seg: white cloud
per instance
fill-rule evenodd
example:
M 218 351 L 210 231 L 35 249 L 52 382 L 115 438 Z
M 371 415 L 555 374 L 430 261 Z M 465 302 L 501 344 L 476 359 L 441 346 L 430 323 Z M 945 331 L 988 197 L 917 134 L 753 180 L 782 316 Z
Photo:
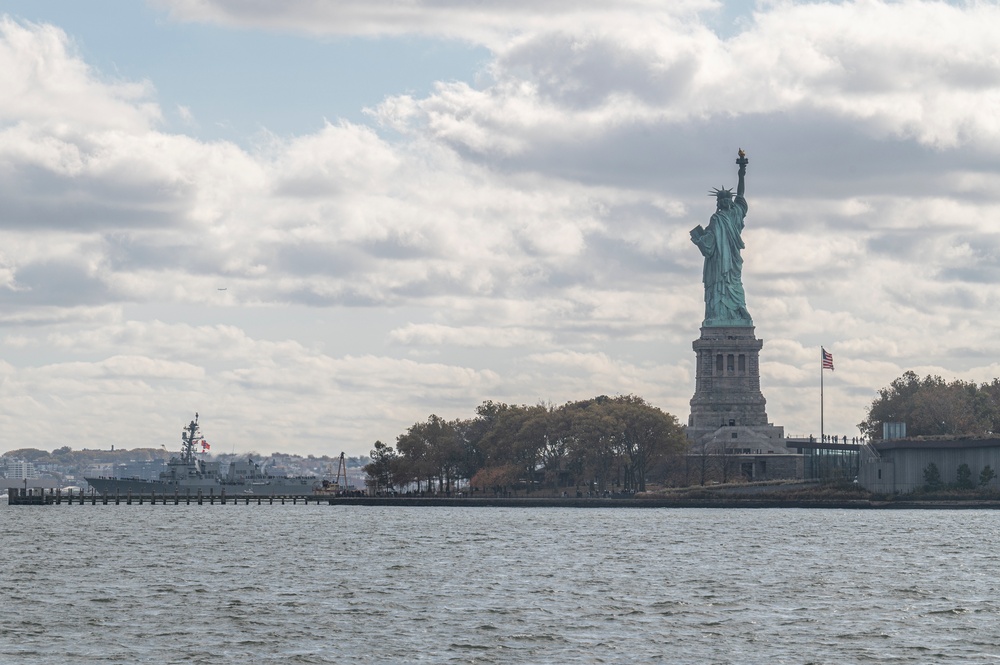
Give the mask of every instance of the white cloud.
M 42 125 L 55 134 L 71 135 L 83 131 L 100 129 L 130 132 L 146 131 L 160 119 L 160 111 L 149 99 L 153 87 L 147 82 L 100 81 L 83 61 L 77 57 L 70 41 L 59 28 L 49 25 L 21 24 L 3 15 L 0 19 L 0 84 L 5 92 L 0 102 L 0 123 L 10 125 L 28 121 L 33 125 Z
M 459 327 L 436 324 L 418 324 L 411 323 L 390 332 L 390 337 L 394 342 L 405 345 L 420 345 L 506 348 L 516 346 L 533 347 L 551 345 L 551 333 L 521 328 L 494 328 L 482 326 L 467 326 Z
M 612 5 L 598 0 L 554 0 L 544 3 L 523 0 L 509 1 L 501 4 L 471 3 L 452 0 L 397 0 L 375 3 L 353 0 L 340 0 L 318 3 L 307 0 L 294 0 L 280 4 L 235 2 L 231 0 L 154 0 L 154 4 L 165 9 L 177 20 L 216 23 L 232 26 L 294 31 L 317 35 L 354 35 L 377 36 L 417 34 L 443 38 L 478 41 L 486 44 L 501 43 L 512 34 L 540 29 L 555 22 L 586 26 L 598 26 L 607 22 L 609 16 L 636 22 L 642 19 L 662 20 L 692 16 L 699 11 L 717 8 L 719 4 L 713 0 L 675 0 L 668 4 L 651 0 L 620 0 Z
M 176 112 L 183 123 L 188 126 L 194 126 L 196 123 L 193 113 L 188 105 L 177 105 Z

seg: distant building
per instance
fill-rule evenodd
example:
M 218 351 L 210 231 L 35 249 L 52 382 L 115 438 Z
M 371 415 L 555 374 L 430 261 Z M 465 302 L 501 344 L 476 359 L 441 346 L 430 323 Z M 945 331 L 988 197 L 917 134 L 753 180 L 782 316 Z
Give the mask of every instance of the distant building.
M 907 493 L 922 489 L 926 485 L 925 472 L 932 463 L 937 467 L 941 482 L 945 485 L 957 482 L 959 466 L 966 463 L 971 473 L 971 481 L 978 486 L 983 469 L 988 466 L 996 473 L 1000 475 L 1000 438 L 980 439 L 936 439 L 912 438 L 877 442 L 865 447 L 862 452 L 858 480 L 863 487 L 871 491 L 886 494 Z M 1000 489 L 1000 482 L 994 477 L 985 486 L 992 489 Z
M 0 467 L 3 471 L 3 475 L 9 479 L 30 479 L 39 477 L 33 463 L 27 461 L 2 457 L 0 460 Z

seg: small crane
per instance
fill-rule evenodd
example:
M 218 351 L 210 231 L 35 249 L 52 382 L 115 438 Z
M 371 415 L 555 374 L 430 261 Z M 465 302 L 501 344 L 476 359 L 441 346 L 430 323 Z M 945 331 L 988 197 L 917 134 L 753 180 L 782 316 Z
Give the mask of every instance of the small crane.
M 347 490 L 347 475 L 346 468 L 345 453 L 341 452 L 339 459 L 339 463 L 335 480 L 334 482 L 343 489 Z M 341 484 L 341 477 L 343 477 L 343 484 Z
M 333 481 L 327 480 L 322 480 L 323 492 L 333 492 L 339 494 L 348 490 L 345 453 L 341 452 L 338 461 L 338 466 L 335 477 Z M 328 475 L 334 475 L 332 462 L 328 468 Z

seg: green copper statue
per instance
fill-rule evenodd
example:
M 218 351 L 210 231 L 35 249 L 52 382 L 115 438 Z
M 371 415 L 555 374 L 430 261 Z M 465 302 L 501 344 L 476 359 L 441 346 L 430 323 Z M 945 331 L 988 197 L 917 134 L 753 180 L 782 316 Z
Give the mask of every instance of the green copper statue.
M 705 312 L 704 327 L 753 326 L 751 317 L 747 310 L 742 282 L 742 269 L 743 261 L 740 252 L 745 246 L 741 235 L 748 206 L 744 196 L 746 167 L 749 162 L 741 148 L 736 162 L 739 167 L 737 192 L 734 201 L 732 191 L 728 189 L 715 189 L 709 194 L 716 197 L 717 209 L 712 216 L 707 229 L 699 225 L 690 231 L 692 241 L 697 245 L 704 257 L 703 281 L 704 285 Z

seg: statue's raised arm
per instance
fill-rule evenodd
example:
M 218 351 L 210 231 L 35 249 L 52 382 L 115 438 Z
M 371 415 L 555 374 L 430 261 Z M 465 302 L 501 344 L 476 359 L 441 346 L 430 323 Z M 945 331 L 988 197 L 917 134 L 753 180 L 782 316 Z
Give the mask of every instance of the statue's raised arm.
M 742 260 L 741 251 L 745 246 L 742 240 L 742 232 L 748 207 L 745 197 L 745 175 L 748 162 L 744 151 L 740 148 L 736 162 L 739 167 L 737 190 L 735 200 L 731 189 L 715 189 L 709 194 L 716 197 L 717 209 L 713 215 L 707 228 L 697 227 L 691 231 L 692 242 L 698 247 L 704 257 L 703 281 L 705 289 L 705 318 L 702 326 L 711 327 L 736 326 L 752 326 L 753 322 L 747 310 L 742 282 Z
M 738 149 L 738 155 L 736 163 L 739 167 L 738 174 L 737 197 L 744 197 L 745 191 L 745 181 L 746 167 L 748 164 L 748 160 L 742 148 Z

